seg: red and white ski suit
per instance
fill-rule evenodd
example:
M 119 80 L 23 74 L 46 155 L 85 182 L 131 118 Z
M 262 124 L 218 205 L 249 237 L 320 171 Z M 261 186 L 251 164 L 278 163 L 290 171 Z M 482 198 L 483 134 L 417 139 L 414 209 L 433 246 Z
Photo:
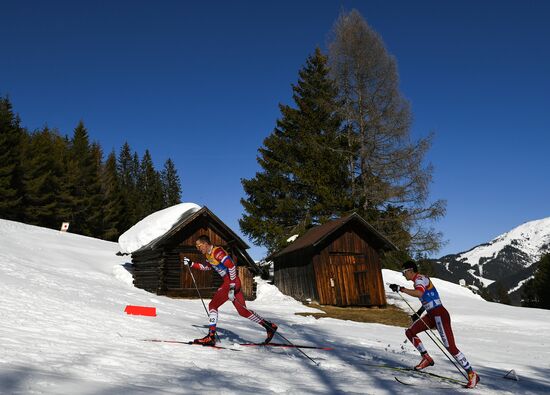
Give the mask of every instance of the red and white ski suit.
M 228 296 L 231 284 L 234 285 L 235 298 L 232 303 L 237 311 L 240 315 L 257 323 L 261 324 L 262 318 L 257 315 L 246 308 L 246 302 L 241 291 L 241 282 L 237 274 L 237 268 L 229 254 L 221 247 L 217 246 L 213 246 L 212 250 L 206 254 L 207 264 L 193 262 L 189 267 L 205 271 L 214 269 L 223 279 L 223 283 L 218 289 L 211 300 L 208 307 L 209 313 L 209 320 L 210 330 L 215 331 L 218 319 L 218 308 L 228 300 Z
M 470 364 L 462 353 L 456 346 L 449 313 L 442 304 L 439 294 L 429 277 L 417 273 L 413 279 L 415 290 L 423 292 L 419 299 L 426 311 L 425 315 L 415 321 L 405 332 L 407 337 L 421 354 L 426 352 L 425 348 L 417 334 L 424 331 L 437 328 L 444 345 L 451 354 L 466 370 L 470 368 Z

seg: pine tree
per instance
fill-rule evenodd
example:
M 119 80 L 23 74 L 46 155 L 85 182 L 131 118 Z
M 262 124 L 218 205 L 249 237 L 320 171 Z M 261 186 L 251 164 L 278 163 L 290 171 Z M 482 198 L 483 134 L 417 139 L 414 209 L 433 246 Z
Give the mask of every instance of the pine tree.
M 533 285 L 536 296 L 537 302 L 537 307 L 545 309 L 550 309 L 550 254 L 545 254 L 541 259 L 538 264 L 534 277 L 533 281 Z
M 91 236 L 99 238 L 104 234 L 104 219 L 105 215 L 104 208 L 105 197 L 102 189 L 103 153 L 99 143 L 95 142 L 90 145 L 90 153 L 92 161 L 89 170 L 88 168 L 89 174 L 87 174 L 89 181 L 86 187 L 86 191 L 89 209 L 87 218 L 89 233 Z
M 336 89 L 328 76 L 327 59 L 317 48 L 315 53 L 308 58 L 304 67 L 299 73 L 298 83 L 292 86 L 295 108 L 287 105 L 280 105 L 281 116 L 273 133 L 264 140 L 263 147 L 259 149 L 258 162 L 263 169 L 251 179 L 241 181 L 248 198 L 240 200 L 246 212 L 240 222 L 241 230 L 258 244 L 266 246 L 270 252 L 284 246 L 288 238 L 294 234 L 302 234 L 310 227 L 324 222 L 350 210 L 349 187 L 345 158 L 342 152 L 344 141 L 340 133 L 341 120 L 336 113 Z
M 499 283 L 497 286 L 496 293 L 496 297 L 499 303 L 505 304 L 507 305 L 511 305 L 511 301 L 508 293 L 506 289 Z
M 15 220 L 19 220 L 23 217 L 22 208 L 22 196 L 23 194 L 21 180 L 22 175 L 21 164 L 21 155 L 23 138 L 26 132 L 20 125 L 20 118 L 14 114 L 11 102 L 7 97 L 0 99 L 0 218 Z
M 117 173 L 119 176 L 122 201 L 122 214 L 118 227 L 121 232 L 125 231 L 135 224 L 137 220 L 136 205 L 137 199 L 136 197 L 137 171 L 134 167 L 134 162 L 129 144 L 126 141 L 120 151 L 117 161 Z
M 162 185 L 163 189 L 164 207 L 169 207 L 177 204 L 181 202 L 181 191 L 180 180 L 173 162 L 170 158 L 164 163 L 164 168 L 161 174 Z
M 119 229 L 119 224 L 123 216 L 123 199 L 120 184 L 120 178 L 117 172 L 117 159 L 114 150 L 108 157 L 103 168 L 102 177 L 103 204 L 102 233 L 101 238 L 114 241 L 118 239 L 123 230 Z
M 155 170 L 150 153 L 146 150 L 140 164 L 140 171 L 137 184 L 137 192 L 142 204 L 142 211 L 140 214 L 140 219 L 152 213 L 164 208 L 164 202 L 162 184 L 160 174 Z
M 25 138 L 24 151 L 22 164 L 23 176 L 23 222 L 51 228 L 59 228 L 60 222 L 57 216 L 60 186 L 60 180 L 62 173 L 61 161 L 55 154 L 57 144 L 61 138 L 56 132 L 50 131 L 47 127 L 42 130 L 30 135 Z
M 98 216 L 97 212 L 93 212 L 92 201 L 96 198 L 95 189 L 98 185 L 96 164 L 94 162 L 96 159 L 92 153 L 87 130 L 81 120 L 74 130 L 70 145 L 69 166 L 68 171 L 72 177 L 71 194 L 73 206 L 70 207 L 72 220 L 71 227 L 74 233 L 92 236 L 95 229 L 95 220 Z M 89 195 L 92 189 L 93 195 Z
M 523 287 L 521 295 L 521 305 L 524 307 L 538 307 L 538 299 L 534 284 L 534 279 L 529 279 Z
M 52 171 L 57 183 L 55 186 L 56 201 L 55 218 L 52 228 L 59 229 L 62 222 L 70 222 L 71 214 L 70 208 L 73 207 L 72 195 L 66 195 L 72 187 L 70 182 L 66 183 L 69 178 L 67 172 L 67 165 L 69 156 L 70 142 L 67 136 L 61 136 L 58 131 L 51 131 L 52 142 L 50 146 L 51 152 L 50 152 Z
M 63 169 L 60 183 L 59 198 L 57 210 L 57 217 L 63 222 L 70 222 L 70 232 L 78 232 L 78 227 L 75 226 L 75 213 L 77 208 L 82 205 L 81 196 L 79 191 L 80 183 L 80 170 L 77 162 L 70 153 L 70 141 L 65 138 L 65 148 L 63 152 Z
M 395 58 L 389 55 L 380 36 L 368 24 L 356 10 L 341 15 L 335 25 L 329 55 L 332 76 L 336 82 L 341 104 L 339 108 L 346 130 L 348 147 L 346 153 L 351 184 L 350 189 L 355 208 L 375 227 L 399 247 L 412 253 L 436 251 L 441 244 L 441 235 L 425 224 L 444 216 L 445 202 L 441 200 L 431 203 L 427 202 L 431 180 L 432 168 L 423 164 L 424 158 L 431 144 L 431 136 L 412 143 L 410 136 L 411 118 L 410 105 L 399 91 L 398 73 Z
M 417 256 L 416 259 L 417 264 L 420 272 L 425 275 L 431 277 L 435 277 L 437 276 L 436 269 L 435 269 L 433 261 L 427 258 L 425 255 L 421 254 L 421 256 Z
M 482 285 L 481 284 L 479 295 L 485 300 L 490 302 L 494 302 L 495 300 L 492 294 L 488 291 L 487 287 L 485 287 Z
M 132 208 L 134 217 L 132 219 L 132 225 L 144 218 L 146 210 L 145 205 L 143 198 L 139 189 L 139 181 L 141 178 L 141 166 L 139 156 L 135 151 L 131 161 L 131 175 L 135 182 L 135 187 L 133 191 L 132 202 L 133 203 Z

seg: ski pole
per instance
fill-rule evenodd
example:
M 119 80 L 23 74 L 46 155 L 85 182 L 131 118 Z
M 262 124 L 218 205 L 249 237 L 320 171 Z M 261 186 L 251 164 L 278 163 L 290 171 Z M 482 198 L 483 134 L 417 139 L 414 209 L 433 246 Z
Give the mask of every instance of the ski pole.
M 193 274 L 189 265 L 186 265 L 192 278 L 195 288 L 199 297 L 201 301 L 207 316 L 209 316 L 209 314 L 204 302 L 197 285 Z
M 423 319 L 422 317 L 419 318 L 430 333 L 426 332 L 427 335 L 442 352 L 445 356 L 461 374 L 463 376 L 467 379 L 469 378 L 465 375 L 465 374 L 456 364 L 456 362 L 451 359 L 445 351 L 444 347 L 441 347 L 442 343 L 441 344 L 441 345 L 436 341 L 437 337 L 430 327 L 428 325 Z M 398 293 L 401 298 L 407 305 L 411 310 L 414 314 L 416 312 L 415 311 L 405 298 L 402 296 L 400 292 L 398 292 Z
M 296 347 L 293 343 L 280 333 L 278 331 L 274 333 L 276 334 L 286 341 L 289 345 L 291 345 L 304 355 L 307 358 L 311 361 L 317 366 L 319 366 L 319 363 L 317 362 L 309 356 L 302 350 L 301 351 L 300 347 Z M 251 314 L 255 314 L 252 311 L 242 304 L 236 299 L 234 299 L 234 303 L 235 302 Z M 265 329 L 270 329 L 269 327 L 262 324 L 262 327 L 263 325 Z
M 199 297 L 201 301 L 208 318 L 210 319 L 210 316 L 203 299 L 197 286 L 195 278 L 189 265 L 186 265 L 192 278 L 195 288 Z M 221 341 L 217 333 L 215 335 L 219 343 L 220 342 L 221 344 Z

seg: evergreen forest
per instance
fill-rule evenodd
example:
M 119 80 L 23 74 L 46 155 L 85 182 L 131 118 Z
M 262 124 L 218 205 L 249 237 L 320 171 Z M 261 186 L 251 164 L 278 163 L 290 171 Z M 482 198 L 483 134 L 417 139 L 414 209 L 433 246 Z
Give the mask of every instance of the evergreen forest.
M 99 143 L 91 141 L 84 122 L 80 121 L 73 130 L 72 136 L 63 136 L 56 130 L 45 127 L 31 132 L 23 126 L 8 97 L 2 97 L 0 101 L 0 218 L 59 230 L 63 222 L 69 222 L 69 232 L 114 241 L 124 232 L 144 217 L 159 210 L 181 202 L 181 187 L 179 178 L 172 159 L 167 159 L 162 170 L 155 170 L 149 149 L 140 158 L 127 142 L 122 146 L 118 155 L 113 151 L 105 155 Z

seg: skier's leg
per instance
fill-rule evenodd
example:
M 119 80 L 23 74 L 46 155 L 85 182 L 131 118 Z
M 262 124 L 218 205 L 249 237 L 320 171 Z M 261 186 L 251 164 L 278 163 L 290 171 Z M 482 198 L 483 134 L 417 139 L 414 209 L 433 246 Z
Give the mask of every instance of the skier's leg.
M 200 339 L 195 339 L 194 343 L 210 346 L 216 344 L 216 330 L 218 318 L 218 309 L 227 299 L 227 293 L 222 290 L 222 286 L 216 293 L 209 304 L 208 308 L 209 322 L 209 333 L 204 337 Z M 225 294 L 225 300 L 223 299 Z
M 239 289 L 235 295 L 235 299 L 232 303 L 237 311 L 242 317 L 247 318 L 256 323 L 260 323 L 264 320 L 261 317 L 247 308 L 243 293 Z
M 276 324 L 270 322 L 264 319 L 260 316 L 246 307 L 246 302 L 242 293 L 239 288 L 239 290 L 235 296 L 235 301 L 234 299 L 233 304 L 240 315 L 244 317 L 249 319 L 265 328 L 267 335 L 264 343 L 269 343 L 272 339 L 274 335 L 278 328 Z
M 405 332 L 406 336 L 416 349 L 422 354 L 427 352 L 421 340 L 417 335 L 419 333 L 427 330 L 426 326 L 424 322 L 430 326 L 430 320 L 429 316 L 425 315 L 422 320 L 418 320 L 413 323 Z
M 471 370 L 471 366 L 469 362 L 464 355 L 456 346 L 456 345 L 452 328 L 450 315 L 446 309 L 442 308 L 438 309 L 438 313 L 434 317 L 437 329 L 439 333 L 443 343 L 447 349 L 450 353 L 461 366 L 468 372 Z
M 210 330 L 215 332 L 218 320 L 218 311 L 219 307 L 225 303 L 228 299 L 228 292 L 229 288 L 224 285 L 217 290 L 217 291 L 211 300 L 208 307 L 209 313 L 209 324 Z
M 425 315 L 421 319 L 417 320 L 407 329 L 405 333 L 408 339 L 420 353 L 422 357 L 421 361 L 413 368 L 416 370 L 421 370 L 434 365 L 433 359 L 431 358 L 417 334 L 421 332 L 425 331 L 429 328 L 433 327 L 433 321 L 429 315 Z

